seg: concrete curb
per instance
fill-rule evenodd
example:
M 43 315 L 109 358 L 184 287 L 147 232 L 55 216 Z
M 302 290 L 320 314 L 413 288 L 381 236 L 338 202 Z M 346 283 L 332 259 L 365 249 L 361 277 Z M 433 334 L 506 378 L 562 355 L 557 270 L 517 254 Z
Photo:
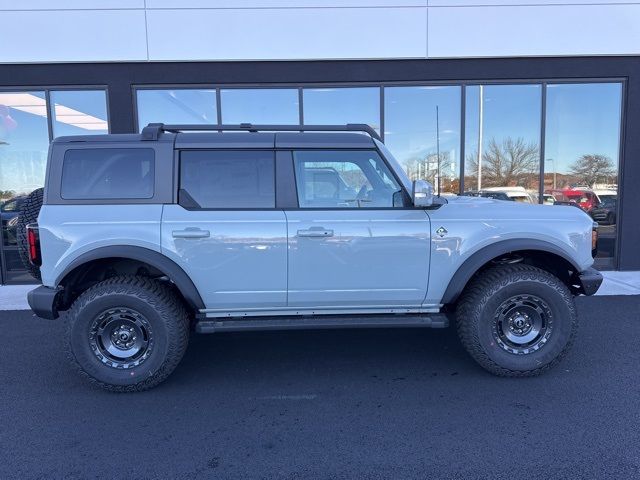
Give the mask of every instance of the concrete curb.
M 601 287 L 596 295 L 602 296 L 615 295 L 640 295 L 640 271 L 621 272 L 617 271 L 603 271 L 604 279 Z M 29 309 L 26 299 L 26 293 L 36 287 L 33 285 L 9 285 L 7 286 L 0 286 L 0 310 L 27 310 Z

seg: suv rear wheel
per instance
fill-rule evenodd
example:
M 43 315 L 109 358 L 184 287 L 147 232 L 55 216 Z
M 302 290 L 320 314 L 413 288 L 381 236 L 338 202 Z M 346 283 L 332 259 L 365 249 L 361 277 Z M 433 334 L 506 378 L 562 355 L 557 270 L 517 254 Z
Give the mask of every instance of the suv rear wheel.
M 491 268 L 472 280 L 460 301 L 457 310 L 457 330 L 463 345 L 475 360 L 488 371 L 499 376 L 535 376 L 557 364 L 569 350 L 577 331 L 577 317 L 574 299 L 566 285 L 550 273 L 530 265 L 510 265 Z
M 180 298 L 170 286 L 162 282 L 142 277 L 121 276 L 108 279 L 93 286 L 78 297 L 66 315 L 66 341 L 70 358 L 90 380 L 105 389 L 118 392 L 141 391 L 154 387 L 167 378 L 181 360 L 187 347 L 189 335 L 189 315 Z

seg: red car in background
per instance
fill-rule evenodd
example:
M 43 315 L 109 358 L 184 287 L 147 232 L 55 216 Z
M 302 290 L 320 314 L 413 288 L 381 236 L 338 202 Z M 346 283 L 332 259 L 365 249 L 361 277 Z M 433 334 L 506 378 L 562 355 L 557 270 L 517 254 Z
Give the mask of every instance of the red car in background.
M 551 190 L 550 192 L 557 201 L 575 203 L 586 212 L 590 214 L 594 208 L 598 207 L 600 203 L 598 196 L 592 191 L 588 189 L 578 188 L 569 188 L 567 189 L 561 189 Z

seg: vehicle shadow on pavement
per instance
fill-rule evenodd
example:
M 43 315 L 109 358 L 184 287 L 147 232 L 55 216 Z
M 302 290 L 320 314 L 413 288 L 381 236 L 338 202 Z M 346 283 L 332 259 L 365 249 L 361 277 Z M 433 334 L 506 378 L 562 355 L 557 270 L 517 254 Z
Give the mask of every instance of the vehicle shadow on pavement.
M 462 369 L 473 370 L 482 375 L 484 371 L 476 366 L 460 345 L 454 328 L 442 329 L 359 329 L 338 330 L 236 333 L 224 333 L 207 336 L 193 335 L 188 351 L 174 375 L 180 383 L 193 381 L 202 382 L 208 377 L 214 382 L 224 381 L 225 378 L 250 383 L 263 380 L 267 375 L 271 384 L 279 380 L 286 382 L 302 371 L 306 372 L 305 381 L 311 383 L 313 377 L 339 376 L 350 382 L 386 376 L 398 380 L 397 376 L 418 375 L 422 376 L 455 375 Z

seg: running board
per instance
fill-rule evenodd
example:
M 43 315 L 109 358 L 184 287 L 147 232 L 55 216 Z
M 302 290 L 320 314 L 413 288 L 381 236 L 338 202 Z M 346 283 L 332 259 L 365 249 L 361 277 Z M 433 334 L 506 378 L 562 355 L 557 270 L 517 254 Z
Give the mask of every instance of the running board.
M 218 319 L 204 319 L 197 322 L 195 328 L 196 332 L 203 333 L 246 331 L 286 330 L 325 329 L 364 328 L 443 328 L 448 327 L 449 321 L 446 315 L 442 313 L 413 315 L 409 314 L 399 315 L 338 316 L 312 316 L 292 317 L 241 319 L 222 320 Z

